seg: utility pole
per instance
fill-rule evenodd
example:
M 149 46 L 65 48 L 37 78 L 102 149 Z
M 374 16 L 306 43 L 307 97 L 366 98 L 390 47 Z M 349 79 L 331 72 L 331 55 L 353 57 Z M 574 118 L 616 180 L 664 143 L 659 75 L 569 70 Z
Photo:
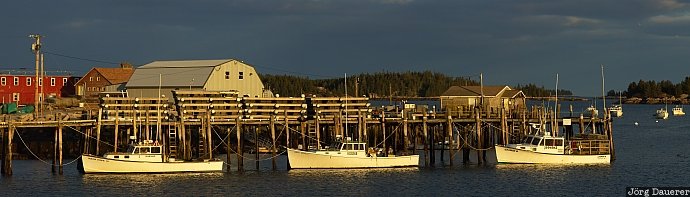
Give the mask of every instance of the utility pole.
M 34 117 L 37 118 L 38 114 L 38 110 L 40 109 L 39 104 L 40 95 L 39 94 L 39 69 L 41 58 L 41 38 L 42 36 L 38 34 L 32 34 L 28 36 L 36 41 L 32 44 L 32 48 L 31 48 L 34 53 L 36 57 L 35 74 L 35 91 L 34 109 L 36 110 L 34 113 Z

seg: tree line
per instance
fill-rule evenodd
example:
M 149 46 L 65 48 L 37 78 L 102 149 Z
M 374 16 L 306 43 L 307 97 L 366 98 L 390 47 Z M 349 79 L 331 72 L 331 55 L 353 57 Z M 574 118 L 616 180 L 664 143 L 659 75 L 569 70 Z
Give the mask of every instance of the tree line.
M 675 84 L 668 80 L 664 80 L 657 82 L 653 80 L 649 81 L 640 80 L 637 82 L 633 82 L 629 84 L 626 91 L 621 94 L 627 97 L 650 98 L 679 97 L 683 94 L 690 94 L 690 77 L 686 77 L 680 83 Z M 607 96 L 618 96 L 618 92 L 611 90 L 607 92 Z
M 347 95 L 352 96 L 356 95 L 377 98 L 387 97 L 391 96 L 396 97 L 438 97 L 451 86 L 478 86 L 479 82 L 468 77 L 453 77 L 440 73 L 428 71 L 419 72 L 413 71 L 406 72 L 393 72 L 363 73 L 347 77 Z M 282 96 L 297 97 L 303 94 L 307 95 L 328 96 L 345 96 L 345 77 L 338 78 L 322 79 L 310 79 L 306 77 L 286 75 L 280 75 L 262 74 L 261 77 L 265 87 L 269 89 L 275 94 Z M 548 90 L 543 87 L 538 87 L 532 84 L 526 85 L 518 85 L 513 89 L 521 89 L 528 96 L 535 96 L 540 97 L 553 95 L 554 90 Z M 565 90 L 559 90 L 559 95 L 572 95 L 571 91 Z M 355 86 L 359 88 L 355 93 Z

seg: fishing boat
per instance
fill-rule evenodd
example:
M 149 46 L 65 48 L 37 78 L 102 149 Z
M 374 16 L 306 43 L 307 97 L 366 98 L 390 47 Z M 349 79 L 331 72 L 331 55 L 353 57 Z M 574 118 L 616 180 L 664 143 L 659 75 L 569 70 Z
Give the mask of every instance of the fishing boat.
M 669 114 L 668 113 L 667 109 L 665 108 L 661 108 L 657 110 L 656 109 L 655 117 L 658 119 L 667 119 Z
M 495 145 L 496 156 L 498 163 L 515 163 L 538 164 L 609 164 L 611 160 L 610 140 L 605 135 L 589 134 L 581 134 L 567 139 L 564 137 L 553 136 L 551 132 L 546 132 L 543 124 L 532 124 L 532 134 L 525 137 L 520 143 L 501 145 Z M 556 108 L 554 108 L 554 112 L 551 121 L 551 129 L 556 135 L 558 132 L 558 118 Z M 556 89 L 558 89 L 558 73 L 556 76 Z M 603 65 L 602 67 L 602 79 L 603 77 Z M 556 95 L 556 106 L 558 100 Z
M 623 111 L 622 106 L 618 105 L 615 105 L 611 107 L 610 106 L 609 110 L 611 114 L 612 117 L 621 117 L 623 115 Z
M 588 116 L 589 115 L 591 117 L 597 117 L 598 115 L 598 111 L 594 105 L 589 106 L 586 110 Z
M 419 163 L 419 155 L 398 156 L 389 153 L 387 156 L 381 152 L 373 148 L 366 149 L 366 143 L 360 142 L 347 142 L 336 142 L 324 150 L 309 150 L 287 149 L 290 168 L 297 169 L 340 169 L 363 168 L 382 168 L 405 167 L 418 167 Z
M 686 114 L 684 112 L 682 106 L 676 105 L 672 110 L 673 115 L 676 116 L 682 116 Z
M 622 100 L 622 93 L 619 93 L 619 104 L 617 105 L 615 105 L 609 108 L 609 111 L 612 117 L 621 117 L 623 115 Z
M 164 157 L 163 146 L 150 140 L 144 140 L 144 142 L 131 145 L 127 152 L 112 152 L 99 156 L 87 154 L 82 155 L 80 169 L 84 173 L 166 173 L 189 172 L 219 172 L 223 170 L 223 160 L 207 159 L 192 161 L 178 161 L 172 158 L 168 158 Z
M 517 144 L 497 145 L 495 146 L 497 161 L 500 163 L 515 163 L 538 164 L 608 164 L 611 160 L 609 145 L 609 141 L 605 139 L 607 136 L 593 134 L 583 135 L 569 139 L 562 137 L 552 137 L 547 131 L 546 135 L 542 134 L 536 135 L 528 135 L 522 142 Z

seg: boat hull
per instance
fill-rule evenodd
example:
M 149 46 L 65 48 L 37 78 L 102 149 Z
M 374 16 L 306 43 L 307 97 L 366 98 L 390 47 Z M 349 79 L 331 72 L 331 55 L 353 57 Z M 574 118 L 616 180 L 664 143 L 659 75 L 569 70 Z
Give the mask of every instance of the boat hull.
M 293 149 L 288 149 L 288 157 L 291 169 L 337 169 L 360 168 L 382 168 L 405 167 L 419 167 L 419 155 L 387 157 L 364 157 L 356 155 L 328 155 L 314 152 L 297 150 Z
M 167 173 L 190 172 L 219 172 L 223 170 L 223 161 L 197 161 L 189 162 L 185 161 L 173 162 L 152 162 L 130 161 L 115 160 L 91 155 L 82 155 L 81 162 L 84 173 Z
M 540 164 L 610 164 L 610 155 L 576 155 L 556 154 L 552 154 L 540 153 L 501 146 L 495 146 L 497 161 L 500 163 L 517 163 Z

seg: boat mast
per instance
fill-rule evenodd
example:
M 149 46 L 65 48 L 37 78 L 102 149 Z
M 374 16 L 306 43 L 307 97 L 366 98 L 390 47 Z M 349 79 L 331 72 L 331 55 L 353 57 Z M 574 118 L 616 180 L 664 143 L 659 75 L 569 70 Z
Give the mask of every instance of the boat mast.
M 347 108 L 347 104 L 348 106 L 347 99 L 348 99 L 347 96 L 347 73 L 345 73 L 344 81 L 345 93 L 345 126 L 344 139 L 346 142 L 348 134 L 348 125 Z
M 605 65 L 601 64 L 601 68 L 602 86 L 602 90 L 601 88 L 602 93 L 603 105 L 604 115 L 605 117 L 607 113 L 606 102 L 606 96 L 604 92 L 605 92 L 605 85 L 604 70 L 604 66 Z
M 555 97 L 554 114 L 553 118 L 553 123 L 552 128 L 553 126 L 552 136 L 558 136 L 558 124 L 557 120 L 558 108 L 558 84 L 559 76 L 557 72 L 556 76 L 556 80 Z

